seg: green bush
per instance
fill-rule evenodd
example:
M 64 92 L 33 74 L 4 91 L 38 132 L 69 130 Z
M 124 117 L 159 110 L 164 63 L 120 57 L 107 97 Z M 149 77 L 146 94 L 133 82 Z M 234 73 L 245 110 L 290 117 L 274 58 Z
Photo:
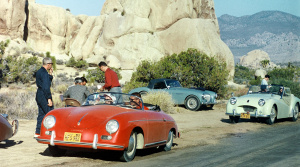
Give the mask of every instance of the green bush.
M 131 87 L 135 87 L 131 85 L 137 83 L 142 82 L 146 84 L 152 79 L 163 78 L 171 78 L 176 79 L 185 87 L 200 87 L 217 92 L 219 95 L 219 97 L 223 97 L 226 91 L 226 87 L 229 75 L 229 71 L 227 70 L 225 61 L 217 61 L 214 57 L 210 57 L 205 54 L 200 52 L 195 49 L 188 49 L 188 50 L 179 54 L 174 54 L 170 56 L 166 56 L 159 61 L 155 62 L 142 61 L 133 74 L 130 82 L 125 86 L 126 88 Z
M 3 77 L 4 82 L 12 83 L 16 82 L 29 83 L 30 81 L 34 81 L 36 79 L 34 79 L 36 71 L 42 66 L 42 62 L 38 61 L 38 59 L 37 57 L 33 57 L 26 59 L 20 59 L 16 61 L 12 56 L 8 56 L 6 59 L 2 59 L 2 62 L 1 69 L 3 73 Z
M 81 69 L 87 69 L 88 67 L 88 63 L 84 60 L 80 60 L 76 61 L 74 57 L 72 57 L 66 62 L 66 66 L 69 67 L 71 67 Z
M 248 68 L 240 65 L 236 65 L 235 67 L 234 82 L 240 84 L 248 84 L 250 81 L 255 79 L 255 70 L 251 69 Z
M 87 79 L 89 83 L 95 83 L 93 82 L 104 83 L 105 81 L 105 73 L 100 70 L 101 69 L 97 67 L 97 68 L 90 70 L 87 71 L 88 75 L 87 73 L 86 78 Z M 119 80 L 123 79 L 122 78 L 122 77 L 119 71 L 121 70 L 114 68 L 109 68 L 116 72 Z

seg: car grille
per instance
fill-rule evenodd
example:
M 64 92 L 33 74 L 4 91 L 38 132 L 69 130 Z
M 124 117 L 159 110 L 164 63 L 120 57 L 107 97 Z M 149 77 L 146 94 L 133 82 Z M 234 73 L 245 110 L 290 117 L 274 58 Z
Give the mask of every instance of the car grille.
M 256 107 L 248 106 L 243 106 L 243 110 L 246 112 L 252 112 L 256 111 Z

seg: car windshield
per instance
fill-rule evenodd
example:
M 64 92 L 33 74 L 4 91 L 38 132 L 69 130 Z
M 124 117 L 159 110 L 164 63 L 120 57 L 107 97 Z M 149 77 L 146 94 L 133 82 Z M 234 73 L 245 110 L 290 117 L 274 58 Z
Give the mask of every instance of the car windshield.
M 138 97 L 133 95 L 120 93 L 108 92 L 99 92 L 101 93 L 96 93 L 89 95 L 83 104 L 83 106 L 100 105 L 112 105 L 124 107 L 139 109 L 142 109 L 143 104 L 144 106 L 142 99 Z
M 269 94 L 276 94 L 280 95 L 284 90 L 283 86 L 277 85 L 254 85 L 249 88 L 248 94 L 262 93 Z
M 168 86 L 172 87 L 170 88 L 175 87 L 182 87 L 180 83 L 178 82 L 180 81 L 174 80 L 166 80 L 167 87 Z

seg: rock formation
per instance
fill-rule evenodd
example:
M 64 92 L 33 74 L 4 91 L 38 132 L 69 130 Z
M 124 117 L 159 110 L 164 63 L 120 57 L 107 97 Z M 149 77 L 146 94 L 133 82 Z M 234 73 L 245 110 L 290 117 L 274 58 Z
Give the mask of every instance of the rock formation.
M 247 53 L 247 55 L 245 55 L 240 58 L 240 62 L 239 64 L 245 67 L 252 68 L 252 69 L 269 68 L 273 68 L 278 66 L 272 62 L 271 61 L 269 56 L 268 53 L 265 52 L 260 50 L 254 50 L 252 51 Z M 262 63 L 260 62 L 264 60 L 268 60 L 270 62 L 265 66 L 267 67 L 263 67 Z
M 68 55 L 78 59 L 83 59 L 92 64 L 97 64 L 103 60 L 109 62 L 109 66 L 120 68 L 124 71 L 124 79 L 129 81 L 128 71 L 134 70 L 142 60 L 156 61 L 165 56 L 185 51 L 189 48 L 195 48 L 205 53 L 210 56 L 217 56 L 222 61 L 226 61 L 232 77 L 234 73 L 234 63 L 233 56 L 230 50 L 227 46 L 220 38 L 218 22 L 215 13 L 213 0 L 179 0 L 175 1 L 171 0 L 107 0 L 103 6 L 100 16 L 88 16 L 82 15 L 74 16 L 63 8 L 45 5 L 36 4 L 34 0 L 30 0 L 27 4 L 22 0 L 6 0 L 4 5 L 0 5 L 0 36 L 14 40 L 22 38 L 26 43 L 27 47 L 39 52 L 45 52 L 49 51 L 56 55 L 56 59 L 60 59 L 60 55 Z

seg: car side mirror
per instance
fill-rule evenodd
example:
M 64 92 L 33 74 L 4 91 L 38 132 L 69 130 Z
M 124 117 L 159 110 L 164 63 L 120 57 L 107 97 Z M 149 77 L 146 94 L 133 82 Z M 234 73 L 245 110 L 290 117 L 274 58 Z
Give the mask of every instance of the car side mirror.
M 171 86 L 167 86 L 167 89 L 171 88 L 169 87 Z

